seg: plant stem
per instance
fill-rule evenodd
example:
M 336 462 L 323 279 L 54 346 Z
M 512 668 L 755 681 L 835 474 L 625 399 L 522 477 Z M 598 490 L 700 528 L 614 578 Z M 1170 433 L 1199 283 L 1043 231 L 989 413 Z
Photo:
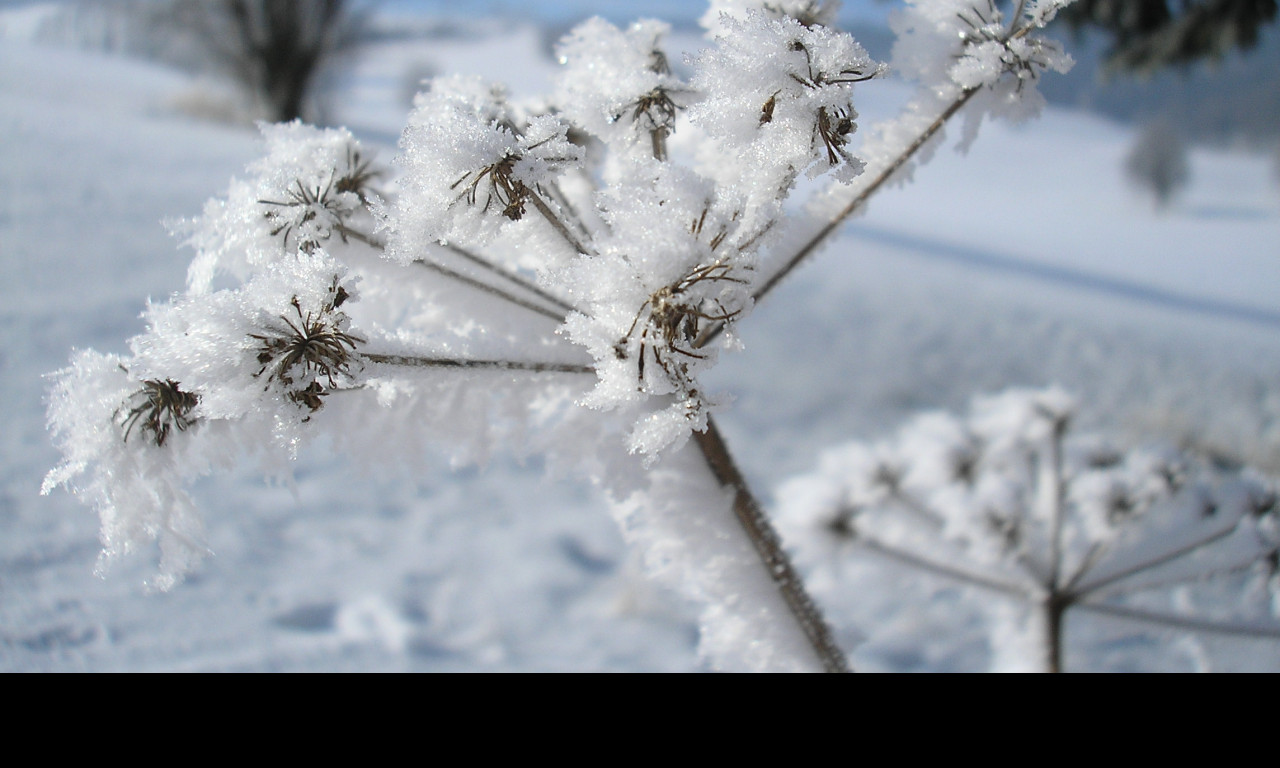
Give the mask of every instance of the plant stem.
M 549 362 L 541 362 L 452 358 L 366 353 L 361 356 L 367 361 L 378 364 L 406 367 L 431 367 L 515 370 L 545 373 L 593 374 L 596 370 L 591 366 Z
M 734 492 L 733 510 L 801 629 L 827 672 L 850 672 L 844 655 L 818 608 L 804 588 L 803 582 L 781 545 L 781 541 L 732 458 L 714 421 L 709 417 L 706 430 L 693 435 L 718 483 Z
M 1065 611 L 1072 605 L 1071 600 L 1055 592 L 1051 592 L 1044 605 L 1046 620 L 1047 664 L 1047 671 L 1051 673 L 1061 673 L 1063 669 L 1062 659 L 1063 653 L 1063 635 L 1065 620 Z
M 788 259 L 786 263 L 753 293 L 753 300 L 758 303 L 811 254 L 851 216 L 856 212 L 942 128 L 980 89 L 970 88 L 964 90 L 910 145 L 868 183 L 866 187 L 840 211 L 830 219 Z M 707 327 L 698 339 L 699 347 L 707 345 L 723 332 L 726 323 L 721 321 Z
M 1025 599 L 1029 593 L 1028 588 L 1009 582 L 942 564 L 908 551 L 897 548 L 869 538 L 859 538 L 854 541 L 856 546 L 910 567 L 973 586 Z
M 659 161 L 667 161 L 667 156 L 666 144 L 667 130 L 664 128 L 656 128 L 651 131 L 652 149 L 654 158 Z
M 757 302 L 766 295 L 807 257 L 819 247 L 825 239 L 835 232 L 843 222 L 856 212 L 944 126 L 980 89 L 971 88 L 963 91 L 912 143 L 875 177 L 861 192 L 833 217 L 790 258 L 784 266 L 755 291 L 753 297 Z
M 548 292 L 533 282 L 483 257 L 454 244 L 450 243 L 443 247 L 484 269 L 498 276 L 503 278 L 546 301 L 567 314 L 578 310 L 572 305 Z
M 1272 639 L 1280 639 L 1280 627 L 1271 627 L 1247 624 L 1207 620 L 1110 605 L 1080 602 L 1075 605 L 1080 609 L 1126 619 L 1146 622 L 1176 629 L 1232 636 Z
M 1049 471 L 1050 492 L 1051 555 L 1049 588 L 1054 596 L 1060 592 L 1062 578 L 1063 540 L 1065 521 L 1065 493 L 1063 444 L 1068 424 L 1066 417 L 1059 415 L 1051 415 L 1053 428 L 1050 444 Z
M 589 256 L 590 252 L 569 229 L 556 213 L 538 193 L 534 192 L 529 195 L 529 199 L 539 212 L 577 253 Z
M 1095 582 L 1087 583 L 1073 592 L 1074 596 L 1082 599 L 1098 592 L 1109 586 L 1143 571 L 1155 568 L 1181 558 L 1231 535 L 1239 525 L 1237 521 L 1202 538 L 1160 555 L 1149 558 Z
M 564 316 L 537 304 L 517 297 L 497 287 L 470 277 L 437 263 L 419 259 L 413 263 L 465 284 L 471 287 L 502 299 L 510 303 L 558 322 L 564 322 Z

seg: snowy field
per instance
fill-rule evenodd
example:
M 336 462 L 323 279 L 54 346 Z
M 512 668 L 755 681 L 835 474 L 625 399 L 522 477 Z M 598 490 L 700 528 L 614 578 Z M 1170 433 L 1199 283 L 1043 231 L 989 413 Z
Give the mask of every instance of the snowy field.
M 122 353 L 146 300 L 182 289 L 190 252 L 178 248 L 160 222 L 193 215 L 260 151 L 256 130 L 192 116 L 215 98 L 206 82 L 151 64 L 28 41 L 16 16 L 0 16 L 0 257 L 7 275 L 0 382 L 11 415 L 0 435 L 0 671 L 698 671 L 696 610 L 647 580 L 593 490 L 499 455 L 485 467 L 453 470 L 442 459 L 406 476 L 368 477 L 320 448 L 305 452 L 290 487 L 268 485 L 252 466 L 202 482 L 196 490 L 214 555 L 170 593 L 150 594 L 141 585 L 155 570 L 154 552 L 139 552 L 97 577 L 97 517 L 66 492 L 40 497 L 41 478 L 60 460 L 45 431 L 43 375 L 64 366 L 73 347 Z M 962 409 L 972 396 L 1018 385 L 1059 384 L 1081 398 L 1084 424 L 1132 440 L 1182 443 L 1280 475 L 1280 191 L 1264 156 L 1205 149 L 1192 151 L 1192 184 L 1167 212 L 1159 213 L 1126 185 L 1121 168 L 1133 131 L 1083 114 L 1051 109 L 1028 125 L 989 125 L 966 156 L 944 147 L 909 186 L 889 190 L 739 328 L 746 349 L 723 357 L 711 383 L 736 399 L 719 421 L 754 487 L 767 502 L 784 479 L 809 469 L 822 449 L 845 440 L 875 438 L 924 408 Z M 997 664 L 983 615 L 945 585 L 904 576 L 872 561 L 851 567 L 849 590 L 868 596 L 831 617 L 856 669 L 872 671 L 982 671 Z M 516 95 L 545 92 L 554 68 L 540 29 L 496 23 L 478 25 L 469 37 L 383 43 L 369 50 L 335 86 L 332 116 L 391 157 L 407 110 L 406 83 L 417 73 L 469 72 L 507 81 Z M 1272 642 L 1197 638 L 1102 619 L 1073 624 L 1069 669 L 1280 670 L 1280 646 Z M 861 126 L 893 114 L 908 92 L 889 82 L 860 90 Z

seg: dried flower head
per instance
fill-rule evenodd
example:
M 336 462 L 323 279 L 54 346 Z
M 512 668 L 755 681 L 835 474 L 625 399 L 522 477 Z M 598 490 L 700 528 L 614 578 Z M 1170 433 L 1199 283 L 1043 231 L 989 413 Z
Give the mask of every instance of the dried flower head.
M 613 122 L 621 121 L 630 112 L 630 120 L 642 130 L 650 134 L 654 157 L 659 160 L 667 160 L 666 140 L 675 130 L 677 111 L 683 108 L 672 99 L 672 91 L 664 87 L 658 87 L 642 95 L 634 101 L 625 105 L 610 116 Z M 655 55 L 661 57 L 661 61 L 665 62 L 665 56 L 656 50 Z
M 367 204 L 372 193 L 371 183 L 383 174 L 382 169 L 375 167 L 371 158 L 362 157 L 360 150 L 355 145 L 349 145 L 347 149 L 346 166 L 342 174 L 335 179 L 333 186 L 334 190 L 339 193 L 351 193 L 356 195 L 362 203 Z
M 719 290 L 727 284 L 745 285 L 747 281 L 733 275 L 731 265 L 717 260 L 710 264 L 699 266 L 678 280 L 655 291 L 637 313 L 629 329 L 614 347 L 619 359 L 628 359 L 632 348 L 636 347 L 639 387 L 644 390 L 646 362 L 651 357 L 680 393 L 690 396 L 696 392 L 688 368 L 688 361 L 706 359 L 706 353 L 698 351 L 696 343 L 704 324 L 732 321 L 742 313 L 742 308 L 725 304 Z
M 199 395 L 181 390 L 178 382 L 171 379 L 161 380 L 143 380 L 143 388 L 133 394 L 117 412 L 117 418 L 123 410 L 124 439 L 126 443 L 134 427 L 141 423 L 141 430 L 149 433 L 157 446 L 163 446 L 173 427 L 182 432 L 197 421 L 190 414 L 199 403 Z
M 488 190 L 482 210 L 487 213 L 495 200 L 502 206 L 502 215 L 513 221 L 518 221 L 523 217 L 526 204 L 533 192 L 520 180 L 514 176 L 514 171 L 520 155 L 509 151 L 500 161 L 485 167 L 477 172 L 468 172 L 456 181 L 451 188 L 455 189 L 462 188 L 462 192 L 457 199 L 465 199 L 468 204 L 473 206 L 477 204 L 478 193 L 484 180 L 488 179 Z
M 268 381 L 278 382 L 288 389 L 290 399 L 314 412 L 323 406 L 322 398 L 338 385 L 335 377 L 350 375 L 352 363 L 356 361 L 355 348 L 363 340 L 344 331 L 348 317 L 337 310 L 350 294 L 335 282 L 330 300 L 317 312 L 304 313 L 296 296 L 291 303 L 296 320 L 287 314 L 279 316 L 284 325 L 263 334 L 249 334 L 258 341 L 257 360 L 262 366 L 255 376 L 267 375 Z
M 321 242 L 329 238 L 335 225 L 339 229 L 346 212 L 336 198 L 332 196 L 333 179 L 323 187 L 307 188 L 299 181 L 290 189 L 286 200 L 278 201 L 263 199 L 257 202 L 271 207 L 263 215 L 272 225 L 271 236 L 281 236 L 285 250 L 290 250 L 290 240 L 293 239 L 293 248 L 307 254 L 313 254 L 320 246 Z

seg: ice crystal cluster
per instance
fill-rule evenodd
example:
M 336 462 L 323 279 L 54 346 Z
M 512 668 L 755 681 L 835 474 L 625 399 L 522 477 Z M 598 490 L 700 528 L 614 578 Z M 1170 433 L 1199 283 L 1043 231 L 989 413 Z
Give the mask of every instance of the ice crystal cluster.
M 48 421 L 65 458 L 45 484 L 72 488 L 100 511 L 105 560 L 157 539 L 162 552 L 160 586 L 170 586 L 202 553 L 200 522 L 185 491 L 191 480 L 248 455 L 283 473 L 301 445 L 321 435 L 368 465 L 415 464 L 429 445 L 445 447 L 459 463 L 483 459 L 490 451 L 539 452 L 578 469 L 607 486 L 633 530 L 644 505 L 645 467 L 684 462 L 684 471 L 707 474 L 707 465 L 680 452 L 725 400 L 700 382 L 721 351 L 739 346 L 731 331 L 784 273 L 851 212 L 829 216 L 822 236 L 797 249 L 807 230 L 788 223 L 783 207 L 799 180 L 825 178 L 830 200 L 874 192 L 883 179 L 869 170 L 899 169 L 950 116 L 946 103 L 988 91 L 991 104 L 1026 100 L 1041 69 L 1066 66 L 1056 49 L 1031 35 L 1061 2 L 1036 2 L 1005 19 L 987 0 L 915 0 L 902 15 L 894 66 L 918 80 L 924 95 L 859 148 L 856 95 L 890 70 L 834 25 L 835 2 L 715 0 L 704 18 L 709 46 L 679 62 L 664 48 L 668 25 L 647 19 L 622 29 L 598 18 L 579 25 L 557 47 L 562 70 L 552 93 L 537 101 L 514 101 L 501 84 L 463 76 L 439 77 L 417 96 L 394 162 L 382 163 L 349 132 L 292 124 L 263 127 L 267 153 L 180 231 L 195 252 L 185 292 L 146 309 L 147 328 L 121 357 L 82 350 L 54 379 Z M 736 600 L 731 587 L 702 589 Z
M 790 480 L 780 490 L 779 525 L 819 596 L 839 605 L 840 569 L 859 554 L 927 573 L 990 598 L 1015 598 L 1025 616 L 1003 623 L 992 645 L 1014 646 L 1026 668 L 1041 666 L 1036 650 L 1054 646 L 1044 627 L 1061 627 L 1061 614 L 1069 609 L 1116 616 L 1164 628 L 1259 637 L 1280 637 L 1280 515 L 1274 485 L 1258 475 L 1218 469 L 1200 458 L 1169 448 L 1123 449 L 1105 438 L 1071 433 L 1078 405 L 1061 390 L 1014 390 L 976 400 L 965 418 L 941 412 L 920 415 L 880 443 L 855 442 L 826 451 L 816 471 Z M 1025 618 L 1047 612 L 1059 612 L 1056 623 Z

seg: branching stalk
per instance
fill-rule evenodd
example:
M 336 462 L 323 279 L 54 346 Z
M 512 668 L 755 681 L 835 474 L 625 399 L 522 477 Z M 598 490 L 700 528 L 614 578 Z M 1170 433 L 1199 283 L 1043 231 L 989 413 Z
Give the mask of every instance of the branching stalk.
M 944 126 L 980 89 L 971 88 L 966 90 L 954 101 L 897 157 L 868 183 L 866 187 L 839 212 L 830 219 L 788 259 L 786 263 L 757 289 L 753 292 L 753 300 L 758 303 L 810 255 L 816 251 L 845 221 L 856 212 Z M 698 341 L 699 348 L 708 344 L 724 331 L 726 323 L 720 322 L 708 326 Z
M 980 89 L 972 88 L 965 90 L 897 157 L 868 183 L 866 187 L 838 213 L 834 216 L 790 258 L 784 266 L 755 291 L 753 297 L 757 302 L 766 295 L 807 257 L 812 253 L 852 215 L 856 212 L 944 126 Z
M 1139 562 L 1112 575 L 1077 589 L 1073 594 L 1080 600 L 1096 594 L 1107 587 L 1141 572 L 1152 569 L 1179 559 L 1229 536 L 1235 531 L 1238 523 L 1232 524 L 1205 537 L 1160 555 Z
M 1111 589 L 1093 589 L 1087 594 L 1092 598 L 1101 599 L 1165 588 L 1248 571 L 1258 563 L 1257 557 L 1220 567 L 1196 571 L 1166 578 L 1140 582 L 1132 585 L 1123 583 L 1113 584 Z
M 900 549 L 876 540 L 863 537 L 856 540 L 856 546 L 913 568 L 984 589 L 1025 599 L 1032 592 L 1027 587 L 940 563 L 908 551 Z
M 591 251 L 571 232 L 569 228 L 559 216 L 542 198 L 538 193 L 531 191 L 528 198 L 539 212 L 574 250 L 579 254 L 590 255 Z
M 717 480 L 724 488 L 734 491 L 733 510 L 794 617 L 827 672 L 851 672 L 844 655 L 819 609 L 805 590 L 803 582 L 781 545 L 781 541 L 732 458 L 713 420 L 708 418 L 707 430 L 692 434 Z
M 1080 609 L 1111 616 L 1139 621 L 1177 629 L 1231 636 L 1271 639 L 1280 639 L 1280 627 L 1208 620 L 1112 605 L 1081 602 L 1075 604 Z

